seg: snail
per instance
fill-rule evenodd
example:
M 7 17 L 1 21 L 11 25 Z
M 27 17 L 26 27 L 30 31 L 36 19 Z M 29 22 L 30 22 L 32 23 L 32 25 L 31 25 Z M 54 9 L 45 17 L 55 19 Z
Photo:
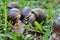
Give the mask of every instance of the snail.
M 35 13 L 36 20 L 37 18 L 40 22 L 46 19 L 47 15 L 47 13 L 43 10 L 39 8 L 34 8 L 36 9 L 32 9 L 31 11 L 34 15 Z
M 15 33 L 15 31 L 18 35 L 19 37 L 20 33 L 23 33 L 24 32 L 24 28 L 25 24 L 21 22 L 23 21 L 20 20 L 21 16 L 21 11 L 15 8 L 13 8 L 9 10 L 8 13 L 8 21 L 12 20 L 13 22 L 12 26 L 13 24 L 11 33 Z
M 58 33 L 56 34 L 60 34 L 60 15 L 55 21 L 53 24 L 53 32 Z
M 7 4 L 7 8 L 11 9 L 12 8 L 19 8 L 19 4 L 16 2 L 11 2 Z
M 60 16 L 58 17 L 57 18 L 54 22 L 53 24 L 53 28 L 51 29 L 53 29 L 53 33 L 50 37 L 49 40 L 60 40 Z

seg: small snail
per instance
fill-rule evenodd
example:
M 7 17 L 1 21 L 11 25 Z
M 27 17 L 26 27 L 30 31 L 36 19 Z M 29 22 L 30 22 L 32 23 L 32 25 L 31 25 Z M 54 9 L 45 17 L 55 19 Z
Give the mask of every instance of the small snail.
M 16 2 L 11 2 L 7 4 L 7 7 L 11 9 L 12 8 L 19 8 L 19 4 Z
M 35 14 L 36 18 L 40 21 L 42 21 L 46 19 L 47 13 L 41 9 L 39 8 L 34 8 L 36 9 L 32 9 L 31 12 Z

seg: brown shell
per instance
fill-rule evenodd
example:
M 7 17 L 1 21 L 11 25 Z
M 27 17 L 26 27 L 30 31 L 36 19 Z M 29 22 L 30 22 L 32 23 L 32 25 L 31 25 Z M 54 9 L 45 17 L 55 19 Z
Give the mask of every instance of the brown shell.
M 19 4 L 16 2 L 11 2 L 7 4 L 7 7 L 10 8 L 19 8 Z
M 30 14 L 28 13 L 32 10 L 31 9 L 30 7 L 26 7 L 22 10 L 22 14 L 23 18 L 24 18 Z
M 13 8 L 9 10 L 8 13 L 8 20 L 11 20 L 16 21 L 21 17 L 21 13 L 18 9 L 14 8 Z
M 45 20 L 47 15 L 47 13 L 43 10 L 39 8 L 35 8 L 34 10 L 33 8 L 31 12 L 35 14 L 36 18 L 38 18 L 40 20 Z
M 53 32 L 58 33 L 60 33 L 60 25 L 59 25 L 55 23 L 53 23 Z

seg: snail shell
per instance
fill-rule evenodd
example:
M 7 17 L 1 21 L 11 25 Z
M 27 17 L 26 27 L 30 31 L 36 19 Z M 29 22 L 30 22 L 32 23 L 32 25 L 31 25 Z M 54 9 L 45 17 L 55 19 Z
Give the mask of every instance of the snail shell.
M 60 34 L 60 17 L 58 17 L 53 24 L 53 32 Z
M 25 7 L 22 11 L 22 17 L 24 18 L 29 15 L 29 13 L 31 10 L 31 8 L 29 7 Z
M 7 4 L 7 7 L 10 8 L 19 8 L 19 4 L 16 2 L 11 2 Z
M 11 20 L 15 22 L 17 22 L 17 19 L 18 21 L 21 16 L 21 13 L 18 9 L 14 8 L 13 8 L 9 10 L 7 14 L 8 16 L 8 21 Z
M 39 8 L 34 8 L 36 9 L 32 9 L 31 12 L 35 14 L 36 18 L 39 18 L 37 19 L 41 21 L 46 19 L 47 13 L 41 9 Z

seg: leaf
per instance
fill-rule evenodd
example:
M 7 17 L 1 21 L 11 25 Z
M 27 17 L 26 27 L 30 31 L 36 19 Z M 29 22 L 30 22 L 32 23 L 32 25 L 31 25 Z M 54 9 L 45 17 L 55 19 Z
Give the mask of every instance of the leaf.
M 8 33 L 7 32 L 6 36 L 12 39 L 14 39 L 12 35 Z
M 3 36 L 8 37 L 12 39 L 13 39 L 13 36 L 12 35 L 8 33 L 4 34 L 0 33 L 0 37 L 5 37 Z
M 29 34 L 30 35 L 26 35 L 25 40 L 32 40 L 30 39 L 31 35 Z
M 4 40 L 1 36 L 0 39 L 0 40 Z
M 25 25 L 24 27 L 26 30 L 30 28 L 30 26 L 29 25 Z
M 23 35 L 22 37 L 22 33 L 21 35 L 20 33 L 19 40 L 24 40 Z
M 42 26 L 36 21 L 34 23 L 38 29 L 42 32 L 43 32 Z
M 51 30 L 52 29 L 48 28 L 42 40 L 48 40 L 48 38 L 51 32 Z
M 0 37 L 4 36 L 4 34 L 0 33 Z

